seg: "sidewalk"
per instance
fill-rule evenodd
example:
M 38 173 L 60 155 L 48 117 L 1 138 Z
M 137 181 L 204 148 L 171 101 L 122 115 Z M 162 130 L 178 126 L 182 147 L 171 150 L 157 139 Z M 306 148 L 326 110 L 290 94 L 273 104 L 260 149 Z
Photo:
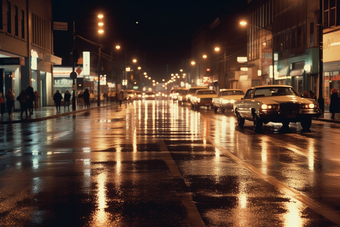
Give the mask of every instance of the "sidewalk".
M 26 118 L 24 113 L 22 119 L 20 116 L 20 112 L 14 112 L 11 116 L 11 120 L 6 112 L 4 115 L 0 117 L 0 124 L 22 123 L 27 122 L 40 121 L 48 119 L 55 118 L 68 115 L 79 112 L 83 112 L 88 110 L 82 105 L 77 105 L 76 111 L 72 111 L 72 105 L 70 105 L 70 110 L 68 110 L 67 107 L 65 111 L 63 106 L 62 106 L 59 113 L 56 112 L 56 108 L 54 106 L 42 107 L 36 109 L 31 117 L 30 115 Z M 322 114 L 318 119 L 312 119 L 314 120 L 325 121 L 329 122 L 340 123 L 340 113 L 336 113 L 335 116 L 335 120 L 331 119 L 331 113 L 325 112 L 327 113 Z M 117 103 L 115 102 L 102 102 L 98 108 L 97 103 L 91 103 L 90 108 L 88 109 L 101 108 L 102 108 L 113 105 L 117 105 Z
M 35 110 L 35 108 L 32 115 L 30 115 L 28 111 L 28 117 L 25 116 L 25 112 L 22 118 L 20 115 L 20 111 L 15 111 L 17 112 L 12 113 L 11 118 L 9 118 L 8 113 L 4 113 L 0 118 L 0 124 L 4 124 L 19 123 L 29 122 L 40 121 L 48 119 L 55 118 L 72 114 L 80 112 L 84 112 L 90 109 L 101 108 L 102 108 L 113 105 L 117 105 L 117 103 L 113 102 L 102 102 L 100 103 L 100 107 L 98 107 L 96 101 L 95 103 L 91 103 L 90 108 L 85 108 L 85 106 L 81 104 L 78 104 L 75 111 L 72 111 L 72 103 L 69 107 L 69 111 L 68 108 L 64 109 L 64 106 L 61 106 L 59 114 L 58 112 L 57 114 L 55 106 L 40 107 Z

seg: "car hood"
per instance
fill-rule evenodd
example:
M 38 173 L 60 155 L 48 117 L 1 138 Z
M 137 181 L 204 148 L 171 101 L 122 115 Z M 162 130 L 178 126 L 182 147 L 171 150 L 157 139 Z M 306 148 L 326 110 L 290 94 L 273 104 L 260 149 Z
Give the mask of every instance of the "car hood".
M 239 100 L 245 96 L 243 95 L 231 95 L 227 96 L 222 96 L 221 98 L 225 99 L 226 100 Z
M 268 104 L 278 104 L 287 102 L 302 103 L 310 104 L 311 103 L 315 103 L 309 99 L 305 98 L 302 98 L 298 96 L 291 95 L 289 96 L 280 96 L 266 97 L 262 97 L 254 98 L 255 101 L 259 101 Z

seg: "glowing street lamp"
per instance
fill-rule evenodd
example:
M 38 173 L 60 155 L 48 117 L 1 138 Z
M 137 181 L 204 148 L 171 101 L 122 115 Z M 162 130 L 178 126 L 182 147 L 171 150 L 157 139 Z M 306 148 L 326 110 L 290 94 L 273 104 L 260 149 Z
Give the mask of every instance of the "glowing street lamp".
M 100 43 L 100 37 L 104 32 L 104 28 L 103 30 L 104 23 L 102 21 L 100 21 L 98 22 L 99 30 L 98 29 L 99 37 L 99 53 L 97 70 L 98 72 L 98 78 L 97 97 L 97 106 L 100 106 L 100 69 L 101 55 L 101 51 L 102 45 Z M 104 15 L 99 13 L 98 18 L 101 20 L 104 18 Z

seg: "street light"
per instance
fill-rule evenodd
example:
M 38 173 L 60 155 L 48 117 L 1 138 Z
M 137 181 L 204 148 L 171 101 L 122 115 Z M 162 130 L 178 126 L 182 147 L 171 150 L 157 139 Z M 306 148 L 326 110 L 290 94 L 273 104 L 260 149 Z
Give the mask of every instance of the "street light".
M 274 35 L 273 30 L 266 28 L 257 26 L 257 25 L 252 24 L 248 23 L 245 21 L 241 21 L 240 24 L 241 26 L 245 26 L 249 24 L 251 26 L 271 32 L 272 38 L 272 43 L 271 41 L 272 49 L 272 77 L 271 84 L 274 84 L 274 78 L 275 80 L 274 73 L 275 75 L 274 68 Z
M 97 68 L 98 72 L 98 84 L 97 93 L 98 91 L 97 98 L 97 106 L 100 106 L 100 71 L 101 55 L 101 51 L 102 45 L 100 43 L 100 34 L 101 36 L 104 32 L 103 28 L 104 24 L 102 21 L 100 21 L 98 22 L 99 30 L 98 28 L 99 40 L 99 51 L 98 64 Z M 100 20 L 104 18 L 104 16 L 103 14 L 99 14 L 98 17 L 99 21 Z

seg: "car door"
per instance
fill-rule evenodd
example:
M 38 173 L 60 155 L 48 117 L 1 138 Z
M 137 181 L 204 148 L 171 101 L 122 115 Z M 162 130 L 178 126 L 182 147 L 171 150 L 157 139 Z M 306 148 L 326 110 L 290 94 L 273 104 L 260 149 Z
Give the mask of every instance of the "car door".
M 252 101 L 254 90 L 255 89 L 249 89 L 246 93 L 246 95 L 245 95 L 243 100 L 241 102 L 241 109 L 242 113 L 241 116 L 243 116 L 245 118 L 251 118 L 251 113 L 250 108 L 251 110 L 250 106 L 252 105 Z

